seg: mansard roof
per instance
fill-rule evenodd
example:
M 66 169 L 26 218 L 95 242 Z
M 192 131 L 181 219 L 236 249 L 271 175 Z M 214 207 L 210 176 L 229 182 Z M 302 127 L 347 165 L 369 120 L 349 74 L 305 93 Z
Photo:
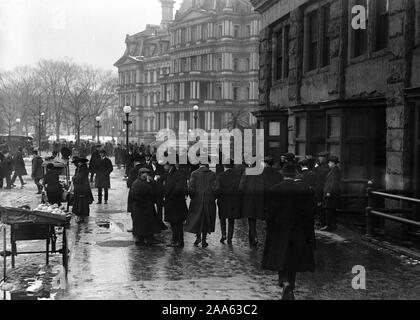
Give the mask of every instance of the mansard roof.
M 206 14 L 211 13 L 217 13 L 221 12 L 226 8 L 231 8 L 235 12 L 242 12 L 251 11 L 252 9 L 251 3 L 247 0 L 183 0 L 180 8 L 177 12 L 175 16 L 175 21 L 179 21 L 188 18 L 191 12 L 204 13 Z

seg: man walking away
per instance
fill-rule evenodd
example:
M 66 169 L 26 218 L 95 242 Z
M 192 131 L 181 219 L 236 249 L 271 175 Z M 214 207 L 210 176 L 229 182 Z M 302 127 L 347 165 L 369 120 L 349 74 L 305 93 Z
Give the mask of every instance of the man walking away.
M 297 173 L 295 166 L 285 165 L 282 170 L 284 178 L 284 181 L 274 186 L 270 191 L 270 197 L 269 214 L 267 218 L 266 229 L 267 230 L 262 262 L 263 269 L 277 271 L 279 276 L 279 284 L 282 289 L 281 300 L 294 300 L 295 281 L 297 272 L 315 272 L 315 266 L 314 254 L 315 246 L 314 218 L 313 216 L 315 208 L 311 190 L 308 185 L 295 177 Z
M 240 210 L 240 201 L 238 191 L 241 176 L 239 175 L 233 170 L 234 166 L 233 161 L 229 164 L 224 164 L 225 170 L 218 175 L 219 187 L 217 198 L 218 211 L 222 236 L 219 242 L 223 243 L 227 240 L 228 245 L 232 244 L 234 229 L 235 219 L 240 219 L 241 215 Z M 227 225 L 226 220 L 228 221 L 228 230 L 226 234 Z
M 22 187 L 26 184 L 23 180 L 22 176 L 26 176 L 27 174 L 23 157 L 23 148 L 19 147 L 17 153 L 14 158 L 14 166 L 15 170 L 11 183 L 13 187 L 17 177 L 19 177 L 19 179 L 21 183 L 21 187 Z
M 200 168 L 192 173 L 190 178 L 189 193 L 191 201 L 185 227 L 187 232 L 196 234 L 196 240 L 193 245 L 198 246 L 201 242 L 203 249 L 209 245 L 206 241 L 207 235 L 215 231 L 216 207 L 215 201 L 218 190 L 218 183 L 216 174 L 210 170 L 208 164 L 200 164 Z
M 109 203 L 108 202 L 108 194 L 110 186 L 110 175 L 113 170 L 113 166 L 111 160 L 107 156 L 106 150 L 100 150 L 100 160 L 97 161 L 96 166 L 96 186 L 98 189 L 98 200 L 97 204 L 102 204 L 103 192 L 104 190 L 104 196 L 105 204 Z
M 331 156 L 328 165 L 330 170 L 327 176 L 324 189 L 323 208 L 325 209 L 326 219 L 326 226 L 320 229 L 323 231 L 335 231 L 337 228 L 337 213 L 336 211 L 338 207 L 339 209 L 340 191 L 341 171 L 339 167 L 338 168 L 339 160 L 337 156 Z
M 41 194 L 42 192 L 42 185 L 40 182 L 44 175 L 43 168 L 42 166 L 43 162 L 42 158 L 39 155 L 37 149 L 33 151 L 34 156 L 32 160 L 32 172 L 31 176 L 35 183 L 38 191 L 37 194 Z
M 174 164 L 165 163 L 164 168 L 167 173 L 167 176 L 164 182 L 164 199 L 165 221 L 170 223 L 172 231 L 172 240 L 168 247 L 177 247 L 182 248 L 184 245 L 184 234 L 183 225 L 187 217 L 188 210 L 186 202 L 186 197 L 188 194 L 188 189 L 186 180 L 181 172 L 177 170 Z

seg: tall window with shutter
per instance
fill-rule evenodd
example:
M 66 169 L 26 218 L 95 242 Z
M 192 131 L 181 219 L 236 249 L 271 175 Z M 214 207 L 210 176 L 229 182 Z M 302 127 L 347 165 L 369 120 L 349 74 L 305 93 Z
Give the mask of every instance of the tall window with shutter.
M 377 12 L 376 19 L 376 50 L 382 50 L 388 46 L 389 26 L 389 0 L 376 0 L 376 14 Z
M 308 71 L 315 70 L 318 66 L 318 55 L 319 33 L 319 17 L 318 10 L 314 10 L 313 12 L 309 13 L 308 18 L 309 27 L 308 34 L 308 62 L 307 66 Z
M 322 7 L 321 11 L 322 19 L 322 50 L 321 54 L 322 58 L 322 67 L 324 67 L 330 64 L 330 38 L 329 34 L 330 18 L 330 5 L 325 5 L 327 6 Z
M 278 80 L 282 79 L 283 75 L 283 29 L 280 29 L 275 35 L 275 47 L 276 45 L 275 52 L 275 57 L 276 55 L 275 64 L 275 79 Z

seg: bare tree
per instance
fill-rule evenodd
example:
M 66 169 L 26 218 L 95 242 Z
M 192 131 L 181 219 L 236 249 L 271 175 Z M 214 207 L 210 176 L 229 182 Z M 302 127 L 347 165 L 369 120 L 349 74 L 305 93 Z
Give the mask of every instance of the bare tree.
M 50 109 L 53 116 L 54 129 L 57 141 L 60 137 L 60 129 L 63 122 L 63 115 L 65 111 L 65 105 L 68 100 L 68 93 L 69 93 L 66 80 L 71 76 L 71 72 L 74 67 L 71 62 L 67 61 L 43 60 L 38 63 L 37 70 L 37 74 L 42 82 L 42 86 L 47 94 L 49 98 Z
M 116 93 L 117 79 L 111 71 L 105 71 L 101 69 L 96 69 L 89 67 L 84 71 L 86 71 L 85 76 L 87 77 L 87 81 L 90 85 L 89 90 L 88 100 L 89 120 L 91 124 L 95 123 L 95 118 L 101 115 L 115 98 Z M 97 131 L 93 130 L 93 139 L 94 139 Z

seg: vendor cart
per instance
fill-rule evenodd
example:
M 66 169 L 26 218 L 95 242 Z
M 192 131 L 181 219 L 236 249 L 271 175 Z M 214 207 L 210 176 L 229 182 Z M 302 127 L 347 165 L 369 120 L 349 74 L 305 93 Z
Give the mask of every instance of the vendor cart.
M 2 224 L 10 225 L 11 229 L 10 239 L 11 247 L 11 251 L 12 267 L 15 268 L 15 257 L 19 254 L 25 254 L 46 253 L 46 264 L 49 265 L 49 254 L 59 252 L 62 254 L 62 262 L 67 276 L 68 266 L 68 251 L 67 236 L 66 232 L 70 225 L 71 215 L 55 214 L 48 212 L 36 211 L 19 208 L 5 207 L 0 206 L 1 220 Z M 33 240 L 46 240 L 46 251 L 17 252 L 17 241 L 31 241 Z M 56 228 L 62 228 L 62 249 L 56 251 Z M 5 251 L 2 258 L 6 259 L 6 253 Z

